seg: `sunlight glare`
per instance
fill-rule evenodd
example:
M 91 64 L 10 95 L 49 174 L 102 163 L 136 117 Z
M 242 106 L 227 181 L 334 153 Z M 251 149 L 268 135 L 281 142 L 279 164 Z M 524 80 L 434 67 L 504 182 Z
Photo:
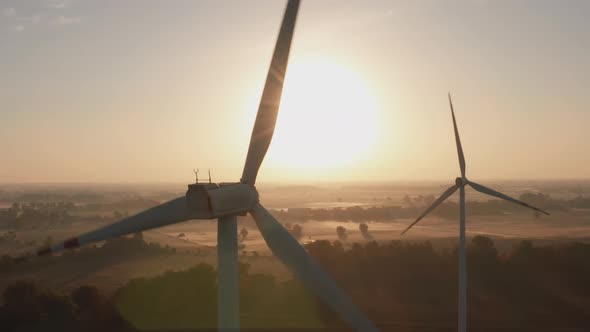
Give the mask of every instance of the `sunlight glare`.
M 268 156 L 269 162 L 281 166 L 304 168 L 328 168 L 346 166 L 368 155 L 371 147 L 375 142 L 377 134 L 376 102 L 369 92 L 367 84 L 353 71 L 340 64 L 326 61 L 309 61 L 291 64 L 288 70 L 274 138 Z

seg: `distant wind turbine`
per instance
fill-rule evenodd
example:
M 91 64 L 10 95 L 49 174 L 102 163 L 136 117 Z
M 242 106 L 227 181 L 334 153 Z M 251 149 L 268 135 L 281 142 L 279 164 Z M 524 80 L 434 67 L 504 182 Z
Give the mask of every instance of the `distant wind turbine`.
M 254 126 L 242 176 L 240 182 L 226 183 L 201 183 L 189 184 L 187 194 L 102 228 L 38 250 L 35 255 L 44 255 L 150 229 L 194 219 L 218 219 L 218 329 L 223 330 L 239 330 L 239 286 L 237 216 L 251 214 L 268 246 L 277 257 L 287 265 L 299 279 L 345 321 L 358 331 L 376 331 L 376 327 L 353 303 L 350 299 L 307 253 L 299 243 L 259 202 L 259 195 L 255 187 L 256 177 L 272 139 L 280 103 L 291 44 L 300 0 L 289 0 L 287 5 L 267 76 Z
M 539 212 L 549 215 L 549 213 L 523 202 L 469 180 L 466 177 L 466 165 L 455 117 L 453 106 L 450 93 L 449 92 L 448 97 L 452 115 L 456 143 L 461 174 L 461 177 L 455 178 L 455 184 L 449 188 L 428 208 L 411 224 L 400 234 L 403 235 L 429 213 L 454 193 L 458 188 L 460 191 L 460 244 L 459 267 L 459 283 L 458 306 L 458 332 L 466 332 L 467 294 L 466 252 L 465 225 L 465 186 L 468 185 L 479 192 L 521 205 Z

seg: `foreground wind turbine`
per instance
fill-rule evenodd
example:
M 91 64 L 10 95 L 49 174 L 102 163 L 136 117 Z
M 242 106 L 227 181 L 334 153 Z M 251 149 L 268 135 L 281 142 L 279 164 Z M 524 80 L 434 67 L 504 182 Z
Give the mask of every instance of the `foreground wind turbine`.
M 237 216 L 251 214 L 270 249 L 309 289 L 313 291 L 330 307 L 355 329 L 365 331 L 376 331 L 375 326 L 352 302 L 349 298 L 307 253 L 304 249 L 260 203 L 255 184 L 257 174 L 272 139 L 279 107 L 292 38 L 300 0 L 289 0 L 285 12 L 264 88 L 253 130 L 241 181 L 233 183 L 197 183 L 189 185 L 186 195 L 172 200 L 107 226 L 37 251 L 36 255 L 43 255 L 154 228 L 194 219 L 218 219 L 218 325 L 221 330 L 235 329 L 239 328 L 239 287 L 238 264 Z
M 451 97 L 449 92 L 448 98 L 452 116 L 461 175 L 455 179 L 455 184 L 449 188 L 428 208 L 411 224 L 401 233 L 403 235 L 429 213 L 454 193 L 458 188 L 460 191 L 460 244 L 459 267 L 459 283 L 458 306 L 458 332 L 466 332 L 467 293 L 466 256 L 465 221 L 465 185 L 469 185 L 474 189 L 482 193 L 512 202 L 532 209 L 548 215 L 549 213 L 523 202 L 491 189 L 484 186 L 468 180 L 465 175 L 466 165 L 457 126 Z

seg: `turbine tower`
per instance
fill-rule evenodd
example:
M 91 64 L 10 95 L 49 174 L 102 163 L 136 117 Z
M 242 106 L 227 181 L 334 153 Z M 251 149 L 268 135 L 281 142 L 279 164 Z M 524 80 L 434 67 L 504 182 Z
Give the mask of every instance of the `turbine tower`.
M 287 4 L 262 95 L 241 180 L 233 183 L 199 183 L 189 184 L 185 195 L 104 227 L 38 250 L 35 255 L 44 255 L 155 228 L 195 219 L 203 220 L 218 219 L 218 329 L 223 330 L 239 330 L 239 294 L 237 216 L 252 215 L 264 239 L 272 251 L 303 283 L 307 288 L 314 292 L 334 311 L 354 328 L 363 331 L 376 331 L 376 327 L 353 303 L 350 299 L 307 253 L 295 238 L 261 205 L 255 183 L 258 172 L 272 139 L 280 103 L 291 43 L 300 2 L 299 0 L 289 0 Z
M 540 209 L 496 191 L 471 181 L 466 178 L 466 165 L 462 147 L 457 126 L 452 102 L 450 92 L 448 96 L 452 117 L 456 143 L 461 175 L 455 179 L 455 184 L 449 188 L 428 208 L 412 223 L 400 234 L 403 235 L 405 233 L 450 196 L 458 189 L 460 190 L 460 239 L 459 272 L 458 315 L 458 332 L 466 332 L 467 296 L 466 248 L 465 227 L 466 220 L 465 217 L 465 186 L 468 185 L 481 193 L 512 202 L 548 215 L 550 214 Z

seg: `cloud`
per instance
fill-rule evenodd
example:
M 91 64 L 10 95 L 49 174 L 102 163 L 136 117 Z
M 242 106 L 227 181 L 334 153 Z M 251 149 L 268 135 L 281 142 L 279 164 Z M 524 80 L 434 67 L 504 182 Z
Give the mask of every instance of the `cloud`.
M 79 17 L 73 17 L 61 16 L 51 21 L 51 24 L 54 25 L 71 25 L 78 24 L 81 22 L 81 18 Z
M 34 16 L 23 17 L 19 17 L 18 20 L 22 22 L 34 23 L 35 24 L 39 23 L 41 20 L 41 16 L 39 15 L 32 15 Z
M 69 6 L 71 2 L 70 0 L 49 0 L 47 4 L 47 7 L 54 9 L 63 9 Z
M 6 9 L 2 9 L 0 12 L 2 16 L 15 16 L 16 14 L 16 10 L 13 8 L 4 8 Z
M 26 28 L 22 25 L 14 25 L 16 26 L 12 26 L 8 29 L 11 31 L 15 32 L 19 33 L 17 32 L 21 32 Z

